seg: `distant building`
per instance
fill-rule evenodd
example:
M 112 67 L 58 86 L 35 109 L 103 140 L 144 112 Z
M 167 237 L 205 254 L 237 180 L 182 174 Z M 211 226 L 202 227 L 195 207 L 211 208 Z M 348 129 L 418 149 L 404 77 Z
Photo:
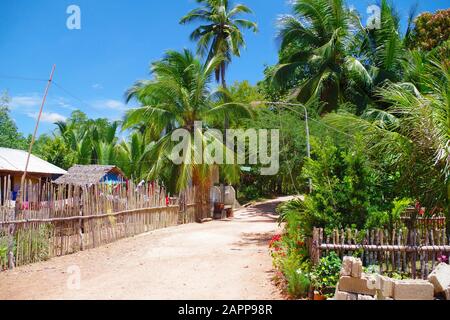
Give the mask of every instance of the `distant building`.
M 78 186 L 89 186 L 94 185 L 100 183 L 115 184 L 124 182 L 126 178 L 123 172 L 116 166 L 94 165 L 76 165 L 68 170 L 67 174 L 64 175 L 55 180 L 54 183 L 59 184 L 68 184 Z
M 12 199 L 15 200 L 18 191 L 20 187 L 22 176 L 24 172 L 27 160 L 28 152 L 20 150 L 5 148 L 0 148 L 0 200 L 5 198 L 4 192 L 12 192 Z M 67 173 L 68 172 L 31 154 L 27 172 L 27 180 L 29 180 L 33 183 L 38 183 L 45 181 L 53 180 Z M 9 190 L 6 190 L 7 183 L 10 187 Z M 9 176 L 10 181 L 6 181 Z

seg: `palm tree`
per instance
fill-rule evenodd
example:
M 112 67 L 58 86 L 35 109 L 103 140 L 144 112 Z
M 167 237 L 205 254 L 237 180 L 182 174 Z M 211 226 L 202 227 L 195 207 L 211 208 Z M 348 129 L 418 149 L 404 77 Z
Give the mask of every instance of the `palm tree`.
M 117 145 L 116 150 L 117 163 L 123 171 L 127 177 L 129 177 L 137 181 L 145 178 L 144 174 L 149 168 L 149 164 L 145 157 L 147 150 L 153 146 L 153 143 L 147 145 L 145 137 L 141 132 L 135 131 L 131 135 L 128 141 L 123 141 Z
M 409 37 L 415 10 L 413 7 L 409 14 L 409 21 L 407 31 L 403 38 L 400 29 L 400 16 L 392 5 L 386 0 L 381 0 L 381 4 L 380 28 L 360 28 L 360 31 L 356 37 L 359 50 L 358 54 L 360 58 L 370 71 L 373 80 L 374 86 L 381 85 L 387 80 L 394 82 L 402 81 L 403 69 L 403 64 L 407 55 L 406 45 L 405 44 Z
M 400 172 L 402 176 L 400 188 L 409 190 L 409 194 L 414 196 L 429 208 L 446 206 L 450 210 L 450 69 L 442 63 L 430 58 L 420 79 L 424 91 L 420 92 L 412 83 L 397 83 L 387 82 L 376 91 L 380 100 L 389 106 L 386 110 L 369 110 L 360 118 L 350 114 L 330 114 L 324 119 L 327 123 L 362 136 L 367 141 L 368 151 L 373 151 L 375 156 L 382 154 L 384 158 L 392 168 L 394 172 Z
M 167 184 L 175 187 L 177 191 L 182 191 L 191 183 L 196 189 L 197 201 L 203 201 L 202 196 L 209 195 L 208 188 L 210 181 L 212 166 L 202 155 L 200 162 L 196 155 L 196 146 L 194 132 L 201 139 L 201 143 L 205 145 L 212 140 L 218 141 L 217 137 L 208 136 L 194 124 L 198 121 L 202 121 L 205 127 L 219 119 L 223 119 L 225 112 L 232 118 L 248 117 L 250 112 L 247 106 L 239 103 L 225 103 L 218 105 L 214 105 L 214 96 L 209 87 L 212 76 L 216 69 L 225 59 L 220 56 L 215 56 L 204 66 L 188 49 L 182 52 L 168 51 L 163 59 L 152 64 L 151 71 L 154 76 L 154 80 L 137 82 L 127 93 L 127 100 L 136 99 L 142 106 L 127 113 L 124 123 L 124 129 L 139 125 L 145 124 L 149 131 L 160 131 L 160 138 L 145 153 L 145 158 L 151 166 L 147 178 L 154 180 L 168 178 Z M 189 134 L 189 138 L 186 142 L 185 149 L 181 163 L 172 161 L 172 152 L 178 143 L 172 141 L 172 135 L 176 129 L 183 129 Z M 200 210 L 200 220 L 203 216 L 204 210 Z M 224 152 L 226 147 L 219 141 Z
M 355 11 L 348 10 L 343 0 L 295 0 L 293 4 L 294 15 L 286 15 L 279 19 L 281 46 L 280 61 L 274 72 L 273 81 L 275 85 L 286 85 L 295 74 L 299 68 L 303 68 L 305 79 L 292 93 L 292 97 L 303 103 L 307 102 L 314 98 L 319 97 L 321 101 L 326 102 L 323 112 L 327 112 L 336 108 L 344 99 L 345 90 L 351 81 L 355 82 L 365 89 L 371 87 L 371 78 L 364 66 L 354 57 L 347 52 L 353 40 L 354 29 L 362 27 Z
M 59 135 L 61 136 L 65 143 L 74 154 L 74 160 L 76 164 L 96 164 L 107 165 L 116 164 L 115 155 L 115 148 L 117 143 L 117 139 L 116 135 L 120 122 L 116 121 L 111 123 L 105 119 L 99 119 L 95 120 L 87 120 L 81 123 L 76 121 L 60 122 L 56 123 Z
M 252 13 L 251 9 L 242 4 L 238 4 L 232 8 L 229 0 L 197 0 L 197 3 L 204 5 L 195 9 L 190 12 L 179 21 L 182 24 L 197 22 L 205 23 L 195 29 L 190 36 L 191 40 L 198 42 L 198 53 L 203 56 L 207 54 L 207 63 L 217 56 L 225 57 L 219 65 L 215 68 L 216 81 L 221 83 L 223 87 L 226 87 L 226 70 L 228 65 L 231 61 L 232 55 L 239 57 L 241 48 L 245 46 L 244 38 L 241 29 L 250 29 L 257 33 L 258 28 L 256 23 L 239 17 L 244 13 Z
M 92 159 L 92 141 L 90 135 L 91 130 L 83 126 L 79 127 L 75 126 L 70 123 L 62 122 L 56 122 L 57 127 L 59 136 L 61 136 L 65 144 L 74 154 L 73 160 L 75 164 L 79 164 L 82 165 L 86 164 L 90 164 Z

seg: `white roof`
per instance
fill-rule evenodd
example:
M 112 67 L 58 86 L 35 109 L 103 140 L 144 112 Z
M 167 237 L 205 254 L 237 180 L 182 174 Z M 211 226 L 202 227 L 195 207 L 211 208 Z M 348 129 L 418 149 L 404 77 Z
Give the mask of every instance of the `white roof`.
M 28 152 L 20 150 L 4 148 L 0 148 L 0 171 L 23 172 L 25 169 Z M 54 174 L 56 175 L 68 173 L 64 170 L 33 155 L 31 155 L 27 171 L 31 173 Z

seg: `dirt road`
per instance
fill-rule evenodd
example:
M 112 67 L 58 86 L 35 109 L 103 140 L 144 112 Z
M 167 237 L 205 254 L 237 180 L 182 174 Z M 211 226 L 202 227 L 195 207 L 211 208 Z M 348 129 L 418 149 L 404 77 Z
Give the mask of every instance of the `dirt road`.
M 282 198 L 237 211 L 234 221 L 216 221 L 208 223 L 184 225 L 156 231 L 121 241 L 102 247 L 5 272 L 0 274 L 0 300 L 9 299 L 170 299 L 281 299 L 281 296 L 271 282 L 272 272 L 271 259 L 268 250 L 268 241 L 278 230 L 274 209 L 276 205 L 288 198 Z

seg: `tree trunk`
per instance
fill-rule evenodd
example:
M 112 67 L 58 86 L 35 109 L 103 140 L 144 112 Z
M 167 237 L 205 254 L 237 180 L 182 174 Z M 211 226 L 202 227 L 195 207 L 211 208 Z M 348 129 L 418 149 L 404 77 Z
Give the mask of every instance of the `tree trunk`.
M 221 78 L 222 86 L 225 90 L 227 88 L 225 74 L 226 76 L 226 69 L 225 71 L 226 66 L 225 62 L 221 62 Z M 225 144 L 226 142 L 227 144 L 226 133 L 229 128 L 229 119 L 227 114 L 225 112 L 224 121 L 224 132 L 223 132 Z M 225 198 L 226 184 L 225 178 L 223 178 L 222 184 L 223 182 L 221 193 L 222 198 L 222 202 L 225 202 Z
M 193 176 L 192 181 L 195 188 L 196 217 L 196 222 L 202 222 L 203 219 L 210 217 L 209 206 L 210 199 L 209 199 L 211 179 L 211 173 L 206 177 L 201 177 L 201 176 L 197 168 L 193 168 Z

